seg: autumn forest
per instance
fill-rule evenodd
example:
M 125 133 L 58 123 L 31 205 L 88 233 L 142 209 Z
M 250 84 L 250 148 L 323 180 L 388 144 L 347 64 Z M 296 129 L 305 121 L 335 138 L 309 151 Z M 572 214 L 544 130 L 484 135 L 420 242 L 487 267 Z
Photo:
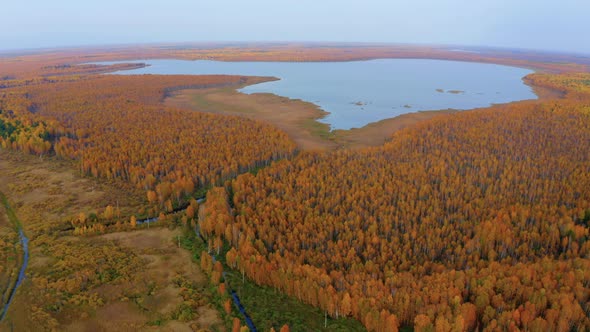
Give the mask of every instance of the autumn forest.
M 183 47 L 87 48 L 0 57 L 0 144 L 2 151 L 0 182 L 0 308 L 9 308 L 0 330 L 106 330 L 97 321 L 124 306 L 137 317 L 123 325 L 132 330 L 175 330 L 179 323 L 194 330 L 243 331 L 256 327 L 259 331 L 355 330 L 380 331 L 590 331 L 590 64 L 576 57 L 490 51 L 486 53 L 462 53 L 436 47 L 311 45 L 287 44 L 283 45 Z M 267 77 L 208 75 L 109 75 L 104 73 L 144 66 L 140 64 L 91 65 L 87 63 L 105 60 L 132 60 L 140 58 L 210 59 L 224 61 L 344 61 L 386 58 L 421 58 L 479 62 L 525 67 L 536 71 L 524 79 L 540 98 L 457 112 L 434 112 L 386 130 L 380 142 L 352 148 L 318 135 L 314 139 L 331 148 L 315 149 L 298 145 L 288 133 L 265 119 L 173 105 L 166 100 L 189 90 L 217 93 L 272 79 Z M 15 288 L 23 250 L 17 229 L 28 235 L 31 260 L 22 286 Z M 140 277 L 147 266 L 158 263 L 161 270 L 176 271 L 170 275 L 157 275 L 151 283 Z M 171 245 L 157 249 L 133 236 L 160 236 Z M 272 298 L 293 302 L 292 311 L 276 308 Z M 177 297 L 168 308 L 158 307 L 168 293 Z M 77 182 L 86 186 L 77 194 L 66 191 Z M 56 187 L 42 197 L 55 197 L 40 203 L 43 187 Z M 16 289 L 14 307 L 8 307 L 11 290 Z

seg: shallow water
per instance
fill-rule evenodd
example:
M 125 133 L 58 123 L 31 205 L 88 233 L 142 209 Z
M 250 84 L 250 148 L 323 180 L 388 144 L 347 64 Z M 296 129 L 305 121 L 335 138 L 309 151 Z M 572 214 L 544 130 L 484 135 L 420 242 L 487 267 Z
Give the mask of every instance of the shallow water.
M 8 298 L 3 310 L 0 314 L 0 322 L 4 319 L 8 311 L 10 305 L 15 295 L 16 291 L 25 278 L 25 274 L 29 259 L 29 254 L 28 245 L 29 239 L 25 235 L 22 229 L 19 229 L 19 235 L 23 249 L 23 262 L 20 268 L 18 277 L 13 289 L 11 291 Z
M 537 99 L 530 87 L 524 84 L 522 78 L 533 71 L 521 68 L 490 64 L 437 60 L 413 59 L 381 59 L 377 60 L 342 62 L 236 62 L 169 60 L 137 60 L 151 65 L 144 68 L 116 72 L 115 74 L 226 74 L 277 77 L 281 80 L 248 86 L 239 91 L 246 93 L 268 93 L 311 102 L 330 114 L 318 121 L 332 125 L 331 129 L 346 129 L 362 127 L 370 123 L 408 113 L 426 110 L 455 109 L 462 110 L 527 99 Z M 105 64 L 118 62 L 99 62 Z

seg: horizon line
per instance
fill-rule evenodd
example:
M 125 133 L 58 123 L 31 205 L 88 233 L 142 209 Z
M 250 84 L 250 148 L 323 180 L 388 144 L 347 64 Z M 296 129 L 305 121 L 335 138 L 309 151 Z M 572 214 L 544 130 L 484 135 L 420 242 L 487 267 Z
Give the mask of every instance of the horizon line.
M 89 50 L 107 48 L 157 47 L 166 46 L 182 45 L 191 46 L 203 45 L 222 46 L 232 44 L 243 45 L 247 44 L 262 45 L 286 45 L 290 44 L 309 45 L 323 45 L 327 46 L 346 45 L 352 46 L 356 45 L 360 45 L 368 47 L 373 46 L 404 46 L 427 47 L 434 47 L 445 49 L 454 47 L 470 49 L 485 49 L 491 51 L 520 51 L 536 53 L 548 53 L 590 58 L 590 53 L 558 50 L 500 46 L 466 44 L 422 43 L 396 42 L 386 42 L 344 41 L 308 41 L 294 40 L 290 41 L 286 40 L 282 41 L 277 40 L 271 41 L 257 40 L 247 41 L 243 40 L 237 41 L 193 41 L 171 42 L 162 41 L 156 42 L 139 42 L 109 43 L 105 44 L 99 43 L 93 44 L 61 45 L 45 47 L 2 48 L 0 48 L 0 55 L 19 55 L 40 54 L 48 52 L 63 51 L 71 51 L 83 49 Z

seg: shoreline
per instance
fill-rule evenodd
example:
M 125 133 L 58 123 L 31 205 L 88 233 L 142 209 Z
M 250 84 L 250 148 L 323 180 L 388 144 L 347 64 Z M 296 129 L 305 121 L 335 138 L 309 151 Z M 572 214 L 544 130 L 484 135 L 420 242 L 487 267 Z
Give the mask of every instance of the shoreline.
M 222 88 L 194 89 L 179 89 L 164 99 L 166 105 L 189 110 L 220 114 L 241 116 L 270 123 L 287 133 L 303 151 L 325 151 L 343 149 L 357 149 L 361 148 L 379 146 L 387 142 L 393 133 L 414 124 L 434 117 L 462 112 L 486 109 L 518 103 L 540 102 L 552 99 L 560 99 L 564 96 L 562 92 L 545 87 L 535 85 L 530 76 L 537 72 L 522 77 L 523 84 L 529 86 L 537 97 L 536 99 L 526 99 L 470 109 L 447 109 L 414 111 L 370 123 L 362 127 L 345 130 L 339 129 L 331 130 L 330 125 L 317 121 L 330 114 L 312 102 L 275 95 L 271 93 L 244 93 L 237 90 L 246 86 L 276 80 L 270 77 L 247 76 L 245 81 L 241 84 Z
M 546 54 L 530 54 L 508 59 L 506 54 L 496 51 L 488 51 L 481 53 L 459 52 L 438 47 L 392 46 L 355 48 L 357 47 L 332 48 L 326 46 L 315 49 L 301 45 L 296 46 L 268 48 L 277 51 L 270 54 L 260 51 L 269 47 L 262 47 L 256 52 L 249 53 L 250 48 L 230 48 L 224 54 L 215 53 L 216 48 L 200 49 L 185 48 L 181 52 L 159 49 L 122 49 L 109 53 L 95 53 L 90 49 L 82 57 L 70 58 L 70 64 L 52 65 L 51 59 L 46 59 L 42 75 L 52 74 L 61 76 L 72 74 L 92 77 L 98 74 L 120 72 L 125 75 L 125 70 L 129 70 L 146 67 L 150 59 L 202 60 L 229 61 L 314 62 L 336 62 L 359 61 L 382 59 L 414 59 L 465 62 L 471 62 L 529 69 L 535 72 L 522 78 L 523 83 L 530 87 L 539 100 L 562 98 L 564 93 L 536 85 L 528 76 L 546 72 L 563 71 L 582 68 L 580 63 L 548 63 L 540 61 L 550 56 Z M 303 151 L 332 150 L 347 148 L 358 148 L 382 145 L 396 131 L 415 123 L 437 115 L 458 112 L 450 109 L 415 111 L 347 130 L 331 130 L 330 125 L 317 121 L 330 114 L 311 102 L 278 96 L 255 93 L 247 94 L 235 91 L 245 86 L 275 80 L 275 77 L 244 76 L 243 84 L 223 86 L 184 86 L 167 88 L 162 98 L 167 105 L 212 113 L 243 116 L 270 123 L 287 133 Z M 294 51 L 307 51 L 305 55 L 300 58 L 289 57 Z M 115 62 L 104 66 L 88 65 L 88 64 L 102 61 Z M 272 111 L 285 109 L 288 114 L 272 114 Z M 6 58 L 6 63 L 0 62 L 0 72 L 11 60 Z M 496 106 L 492 104 L 483 108 Z M 583 68 L 589 70 L 590 65 Z M 62 57 L 67 54 L 59 53 Z
M 45 50 L 30 50 L 24 53 L 12 52 L 0 54 L 0 60 L 28 57 L 35 58 L 42 56 L 51 64 L 64 64 L 64 58 L 70 58 L 70 64 L 77 65 L 90 62 L 111 61 L 125 61 L 139 59 L 167 59 L 234 61 L 292 61 L 299 62 L 354 61 L 374 59 L 429 59 L 488 63 L 513 66 L 544 72 L 559 72 L 590 71 L 590 60 L 587 55 L 533 50 L 519 50 L 516 54 L 512 48 L 476 47 L 453 45 L 401 44 L 389 43 L 332 43 L 328 42 L 318 43 L 303 42 L 291 43 L 268 42 L 239 44 L 231 43 L 179 43 L 143 44 L 119 46 L 91 46 L 71 48 L 53 48 L 50 53 Z M 2 65 L 0 61 L 0 74 L 2 71 Z

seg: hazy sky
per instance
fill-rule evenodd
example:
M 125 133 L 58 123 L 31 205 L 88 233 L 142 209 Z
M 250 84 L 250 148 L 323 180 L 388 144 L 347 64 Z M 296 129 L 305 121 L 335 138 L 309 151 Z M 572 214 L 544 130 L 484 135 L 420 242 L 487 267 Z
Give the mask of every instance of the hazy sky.
M 1 5 L 0 32 L 0 50 L 11 49 L 106 44 L 208 41 L 335 41 L 431 43 L 499 46 L 590 53 L 590 0 L 330 0 L 100 0 L 3 0 Z

